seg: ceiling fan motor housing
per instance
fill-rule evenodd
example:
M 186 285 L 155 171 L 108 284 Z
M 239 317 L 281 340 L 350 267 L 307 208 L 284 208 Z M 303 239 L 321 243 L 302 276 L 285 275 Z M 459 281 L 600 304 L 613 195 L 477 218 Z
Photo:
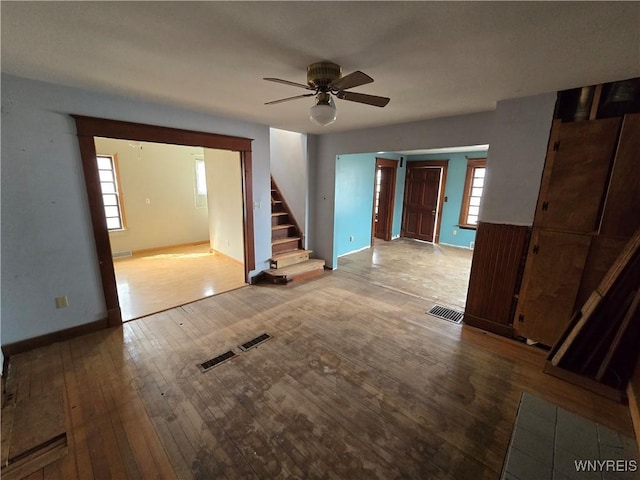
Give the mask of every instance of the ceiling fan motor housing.
M 318 62 L 312 64 L 307 67 L 307 82 L 310 87 L 318 88 L 327 87 L 334 81 L 342 77 L 342 68 L 337 64 L 330 62 Z

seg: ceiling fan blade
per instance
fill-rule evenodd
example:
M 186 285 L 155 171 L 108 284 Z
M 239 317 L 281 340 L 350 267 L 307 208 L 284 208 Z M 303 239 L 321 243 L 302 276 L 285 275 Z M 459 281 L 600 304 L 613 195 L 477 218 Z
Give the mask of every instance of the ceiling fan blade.
M 263 78 L 263 80 L 270 81 L 287 85 L 294 86 L 302 88 L 309 90 L 314 90 L 316 89 L 307 85 L 290 81 L 276 78 Z
M 339 99 L 356 102 L 379 107 L 385 107 L 389 102 L 391 98 L 364 94 L 354 92 L 350 92 L 340 91 L 336 95 Z
M 276 104 L 288 101 L 306 97 L 313 96 L 316 94 L 314 93 L 310 93 L 308 94 L 304 94 L 285 98 L 273 101 L 267 102 L 264 104 L 267 105 Z
M 360 71 L 356 71 L 336 80 L 330 84 L 330 89 L 340 91 L 363 85 L 370 83 L 374 81 L 371 77 Z

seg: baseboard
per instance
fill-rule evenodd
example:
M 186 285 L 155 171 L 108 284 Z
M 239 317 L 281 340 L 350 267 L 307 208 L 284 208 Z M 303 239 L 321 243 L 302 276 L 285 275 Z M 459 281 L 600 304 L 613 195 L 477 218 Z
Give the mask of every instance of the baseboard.
M 190 242 L 177 244 L 151 248 L 135 250 L 131 250 L 132 255 L 144 255 L 173 248 L 186 247 L 195 246 L 209 243 L 209 240 L 201 240 L 203 241 Z
M 212 248 L 210 248 L 210 252 L 215 254 L 226 258 L 238 264 L 243 266 L 244 262 L 237 259 L 219 251 Z
M 8 360 L 11 356 L 58 342 L 67 340 L 90 333 L 108 328 L 108 319 L 106 318 L 97 321 L 62 330 L 20 341 L 1 346 L 4 357 L 4 366 L 8 365 Z
M 495 333 L 506 337 L 513 338 L 514 334 L 513 327 L 509 325 L 505 325 L 501 324 L 466 313 L 465 312 L 463 323 L 472 326 Z

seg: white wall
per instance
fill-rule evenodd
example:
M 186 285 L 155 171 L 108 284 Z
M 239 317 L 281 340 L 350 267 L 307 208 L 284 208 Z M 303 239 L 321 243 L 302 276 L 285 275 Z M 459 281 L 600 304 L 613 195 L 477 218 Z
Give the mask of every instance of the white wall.
M 2 266 L 2 303 L 1 308 L 3 345 L 103 319 L 106 313 L 74 121 L 69 113 L 238 136 L 253 139 L 253 196 L 263 207 L 254 209 L 256 273 L 268 267 L 270 243 L 269 127 L 175 108 L 170 106 L 140 101 L 135 98 L 92 93 L 79 89 L 59 86 L 2 74 L 1 189 L 2 219 L 1 244 Z M 70 304 L 68 308 L 56 309 L 54 297 L 67 294 Z
M 332 268 L 337 268 L 337 258 L 334 247 L 335 170 L 336 166 L 336 156 L 341 154 L 384 151 L 396 151 L 484 144 L 488 143 L 492 131 L 494 112 L 485 112 L 475 114 L 437 119 L 341 133 L 329 134 L 317 137 L 317 146 L 314 139 L 314 148 L 315 158 L 310 159 L 310 176 L 309 183 L 314 193 L 310 200 L 310 248 Z
M 308 237 L 307 225 L 308 219 L 308 174 L 307 135 L 278 129 L 270 128 L 270 136 L 271 172 L 304 235 L 305 245 Z
M 539 95 L 498 102 L 494 122 L 494 128 L 489 142 L 490 148 L 487 163 L 487 173 L 480 214 L 480 220 L 485 222 L 520 225 L 532 225 L 535 212 L 550 131 L 552 123 L 556 97 L 555 93 Z
M 203 156 L 203 148 L 121 140 L 104 138 L 95 138 L 96 153 L 117 155 L 118 172 L 122 189 L 120 193 L 126 220 L 126 230 L 109 232 L 112 253 L 138 250 L 197 242 L 209 240 L 207 206 L 197 207 L 195 199 L 195 159 Z
M 244 261 L 242 178 L 239 153 L 205 148 L 204 152 L 207 183 L 207 200 L 209 215 L 209 235 L 211 248 L 240 262 Z

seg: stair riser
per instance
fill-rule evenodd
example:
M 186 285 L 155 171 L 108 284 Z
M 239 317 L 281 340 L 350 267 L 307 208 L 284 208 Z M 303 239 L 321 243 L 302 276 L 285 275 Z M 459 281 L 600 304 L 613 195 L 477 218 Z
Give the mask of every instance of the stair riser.
M 284 224 L 291 223 L 291 222 L 288 215 L 283 215 L 279 216 L 272 216 L 272 226 L 275 226 Z
M 292 226 L 288 228 L 279 229 L 275 230 L 272 230 L 272 240 L 277 240 L 281 239 L 286 238 L 292 235 L 295 235 L 295 230 Z
M 293 239 L 293 240 L 279 244 L 275 245 L 272 245 L 272 253 L 275 254 L 289 250 L 295 249 L 298 248 L 298 241 L 297 239 Z

